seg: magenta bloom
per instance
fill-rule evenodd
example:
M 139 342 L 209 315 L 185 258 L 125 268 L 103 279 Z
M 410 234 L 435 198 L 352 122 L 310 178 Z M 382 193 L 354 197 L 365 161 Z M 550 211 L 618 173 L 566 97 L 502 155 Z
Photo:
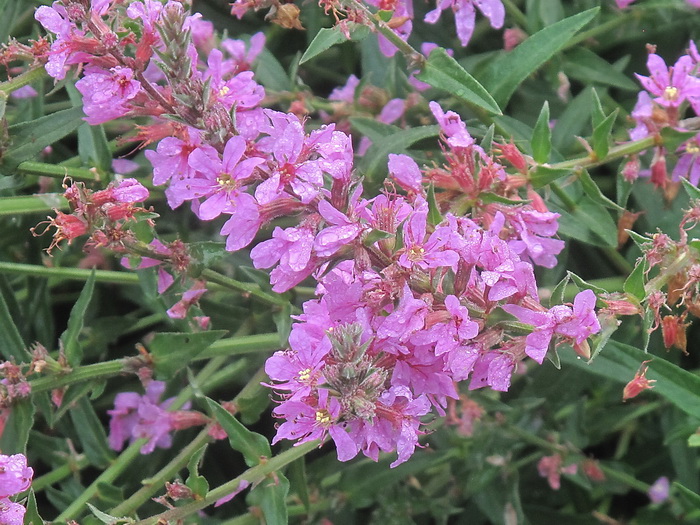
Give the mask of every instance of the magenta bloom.
M 422 175 L 419 167 L 415 161 L 410 157 L 406 155 L 401 155 L 389 154 L 388 168 L 390 176 L 405 190 L 420 194 L 424 193 L 422 185 Z
M 451 148 L 467 148 L 474 145 L 475 142 L 467 130 L 466 125 L 458 114 L 452 111 L 444 112 L 441 107 L 437 102 L 431 101 L 429 104 L 430 109 L 441 128 L 442 132 L 447 139 L 446 141 Z
M 212 147 L 199 147 L 192 152 L 188 159 L 189 166 L 200 174 L 202 178 L 197 177 L 178 181 L 171 186 L 171 192 L 181 192 L 181 198 L 185 200 L 205 198 L 198 209 L 198 217 L 203 220 L 211 220 L 223 213 L 229 208 L 236 208 L 239 200 L 248 198 L 241 195 L 246 188 L 242 184 L 251 179 L 253 172 L 257 166 L 264 162 L 264 159 L 257 157 L 248 158 L 241 161 L 246 149 L 246 142 L 241 136 L 234 136 L 228 140 L 223 153 L 223 160 Z
M 700 181 L 700 135 L 697 136 L 681 145 L 680 150 L 682 152 L 672 173 L 672 181 L 678 181 L 682 177 L 687 178 L 691 184 L 697 186 Z
M 30 486 L 33 475 L 33 469 L 27 466 L 27 458 L 22 454 L 16 454 L 9 456 L 0 454 L 0 498 L 4 498 L 15 495 L 28 489 Z
M 499 29 L 503 26 L 505 15 L 505 10 L 501 0 L 437 0 L 437 8 L 427 13 L 425 17 L 425 22 L 433 24 L 437 22 L 443 10 L 451 7 L 455 15 L 455 21 L 457 33 L 462 46 L 467 46 L 471 38 L 474 29 L 476 16 L 475 5 L 481 11 L 483 15 L 489 19 L 491 26 L 495 29 Z
M 7 498 L 0 498 L 0 523 L 7 525 L 23 525 L 26 511 L 25 507 L 18 503 L 14 503 Z
M 134 441 L 140 438 L 148 438 L 148 442 L 142 446 L 140 450 L 142 454 L 150 454 L 156 447 L 163 448 L 171 447 L 172 440 L 170 433 L 173 429 L 170 414 L 166 409 L 171 404 L 173 397 L 161 403 L 158 402 L 165 390 L 165 383 L 160 381 L 151 381 L 146 388 L 146 394 L 142 396 L 133 392 L 124 392 L 117 395 L 115 399 L 115 408 L 107 412 L 111 416 L 109 442 L 111 448 L 115 450 L 121 450 L 127 440 Z
M 130 109 L 128 102 L 139 94 L 141 87 L 140 81 L 134 79 L 134 72 L 128 67 L 115 66 L 107 71 L 96 67 L 88 67 L 83 78 L 76 83 L 76 87 L 83 96 L 83 108 L 86 115 L 85 120 L 92 125 L 103 123 L 126 115 Z
M 691 75 L 694 65 L 692 58 L 686 55 L 680 57 L 673 67 L 669 68 L 661 57 L 653 53 L 648 56 L 647 66 L 651 74 L 650 77 L 636 75 L 645 89 L 655 97 L 653 101 L 666 108 L 675 108 L 681 105 L 684 101 L 689 100 L 696 112 L 700 114 L 700 79 Z
M 590 290 L 585 290 L 576 295 L 574 300 L 573 309 L 565 305 L 556 305 L 548 311 L 536 311 L 513 304 L 504 305 L 503 309 L 516 317 L 522 322 L 532 325 L 535 329 L 526 338 L 526 354 L 541 364 L 548 350 L 552 337 L 556 334 L 569 338 L 577 344 L 581 343 L 590 336 L 600 331 L 600 325 L 594 310 L 596 299 L 595 294 Z
M 451 267 L 455 268 L 459 259 L 457 252 L 446 248 L 451 229 L 438 227 L 426 240 L 428 208 L 427 203 L 421 198 L 417 198 L 415 205 L 415 211 L 404 224 L 404 240 L 405 248 L 398 260 L 398 264 L 405 268 L 412 268 L 417 267 L 424 270 L 428 268 Z

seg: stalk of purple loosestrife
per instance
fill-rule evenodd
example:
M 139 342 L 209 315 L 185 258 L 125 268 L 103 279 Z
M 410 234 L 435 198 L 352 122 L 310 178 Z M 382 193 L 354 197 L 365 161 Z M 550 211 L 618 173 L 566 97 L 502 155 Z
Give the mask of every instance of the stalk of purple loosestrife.
M 209 27 L 177 2 L 135 1 L 126 7 L 106 1 L 64 0 L 37 9 L 36 17 L 55 37 L 45 57 L 47 71 L 58 80 L 79 64 L 83 76 L 77 81 L 88 123 L 97 124 L 124 117 L 147 116 L 153 120 L 139 130 L 138 139 L 157 144 L 145 153 L 153 168 L 153 183 L 166 186 L 167 203 L 174 209 L 188 202 L 195 216 L 204 221 L 227 218 L 221 230 L 228 251 L 244 250 L 277 217 L 293 218 L 294 226 L 273 228 L 271 238 L 252 247 L 250 255 L 256 268 L 269 268 L 273 291 L 286 292 L 310 277 L 317 282 L 317 298 L 306 302 L 289 335 L 289 348 L 272 355 L 264 366 L 279 402 L 272 413 L 281 420 L 273 443 L 286 438 L 301 443 L 330 436 L 342 462 L 361 453 L 377 461 L 379 452 L 397 452 L 393 467 L 411 457 L 431 415 L 445 415 L 449 399 L 458 399 L 457 384 L 467 380 L 470 389 L 486 387 L 506 392 L 513 377 L 530 359 L 540 364 L 557 345 L 570 344 L 579 355 L 589 356 L 587 338 L 600 330 L 593 291 L 582 291 L 572 303 L 545 308 L 539 301 L 534 265 L 553 268 L 564 242 L 556 238 L 558 217 L 530 187 L 527 201 L 519 193 L 527 183 L 528 160 L 509 144 L 499 149 L 516 173 L 475 143 L 460 116 L 431 101 L 428 108 L 441 128 L 442 160 L 423 169 L 407 155 L 389 155 L 389 177 L 378 195 L 366 196 L 354 166 L 352 139 L 331 123 L 309 132 L 296 115 L 260 107 L 266 92 L 255 80 L 249 66 L 262 46 L 261 37 L 253 37 L 247 52 L 238 40 L 216 41 Z M 87 233 L 98 239 L 105 225 L 85 220 L 85 202 L 72 199 L 72 212 L 53 222 L 60 240 Z M 184 250 L 155 241 L 151 249 L 167 259 Z M 121 239 L 103 245 L 128 253 L 133 244 Z M 189 259 L 181 254 L 179 271 L 186 271 Z M 161 273 L 162 290 L 173 281 Z M 191 292 L 199 298 L 203 286 L 196 285 Z M 172 428 L 161 428 L 161 438 Z

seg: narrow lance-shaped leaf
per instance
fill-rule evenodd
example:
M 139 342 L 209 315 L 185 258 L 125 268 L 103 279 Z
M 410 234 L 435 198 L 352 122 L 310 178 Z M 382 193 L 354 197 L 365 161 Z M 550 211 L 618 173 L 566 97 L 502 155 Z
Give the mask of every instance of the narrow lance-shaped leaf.
M 91 300 L 94 289 L 95 277 L 95 270 L 93 269 L 77 301 L 73 307 L 70 315 L 67 328 L 61 336 L 61 340 L 69 365 L 73 367 L 78 366 L 81 362 L 83 353 L 81 344 L 79 342 L 79 337 L 84 325 L 84 319 Z
M 0 351 L 5 359 L 9 359 L 13 358 L 18 362 L 28 361 L 29 355 L 25 348 L 25 345 L 19 331 L 12 318 L 8 306 L 2 293 L 0 293 Z
M 609 151 L 611 139 L 611 135 L 612 127 L 616 121 L 619 110 L 617 109 L 594 127 L 592 138 L 593 150 L 599 160 L 605 159 Z
M 229 412 L 216 402 L 207 398 L 207 402 L 212 416 L 222 427 L 226 432 L 229 437 L 229 442 L 232 448 L 242 453 L 246 464 L 250 467 L 254 466 L 260 463 L 261 457 L 271 457 L 271 450 L 268 440 L 262 435 L 252 432 L 241 423 Z
M 261 509 L 267 525 L 286 525 L 288 522 L 288 512 L 286 504 L 286 500 L 289 490 L 290 483 L 286 477 L 281 472 L 277 472 L 274 476 L 267 478 L 249 493 L 247 500 Z
M 551 130 L 549 124 L 550 117 L 549 104 L 545 101 L 533 130 L 533 135 L 531 141 L 532 154 L 535 161 L 540 164 L 546 163 L 549 159 L 551 148 Z
M 646 297 L 646 293 L 644 285 L 645 283 L 645 273 L 647 266 L 646 259 L 642 258 L 640 263 L 639 261 L 634 269 L 624 283 L 623 290 L 627 293 L 632 295 L 641 301 Z
M 160 379 L 170 379 L 180 370 L 216 341 L 225 335 L 227 331 L 220 330 L 196 333 L 157 333 L 152 340 L 149 347 L 153 359 L 156 376 Z
M 516 89 L 520 84 L 567 44 L 575 34 L 596 16 L 600 8 L 596 7 L 562 20 L 543 29 L 520 44 L 516 48 L 493 61 L 483 77 L 483 84 L 499 105 L 505 106 Z
M 448 54 L 444 48 L 436 48 L 431 53 L 421 72 L 417 75 L 418 79 L 461 99 L 468 104 L 497 115 L 502 115 L 501 109 L 490 93 L 453 58 Z
M 302 56 L 299 63 L 302 64 L 322 53 L 337 44 L 347 41 L 347 39 L 339 27 L 338 26 L 331 28 L 321 28 Z M 351 22 L 348 22 L 347 26 L 352 40 L 357 41 L 364 39 L 371 33 L 368 27 Z

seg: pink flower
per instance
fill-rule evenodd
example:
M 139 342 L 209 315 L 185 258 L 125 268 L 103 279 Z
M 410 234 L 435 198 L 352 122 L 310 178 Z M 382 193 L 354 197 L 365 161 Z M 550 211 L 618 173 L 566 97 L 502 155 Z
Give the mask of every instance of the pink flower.
M 499 29 L 503 26 L 505 15 L 505 10 L 501 0 L 438 0 L 436 9 L 427 13 L 425 17 L 425 22 L 433 24 L 437 22 L 443 10 L 451 7 L 455 15 L 455 21 L 457 34 L 463 46 L 467 46 L 471 38 L 475 24 L 475 6 L 489 19 L 491 26 L 495 29 Z
M 691 75 L 694 65 L 692 58 L 686 55 L 680 57 L 673 67 L 668 68 L 661 57 L 653 53 L 648 56 L 647 66 L 651 74 L 650 77 L 636 75 L 643 86 L 650 94 L 657 96 L 652 100 L 665 108 L 678 108 L 684 101 L 689 100 L 696 112 L 700 114 L 700 79 Z
M 415 161 L 411 157 L 404 155 L 389 154 L 388 168 L 390 176 L 405 190 L 420 194 L 424 193 L 422 185 L 422 175 L 420 169 Z
M 123 448 L 125 441 L 129 440 L 132 442 L 140 438 L 148 438 L 147 442 L 141 447 L 140 452 L 146 454 L 152 453 L 156 446 L 160 448 L 170 448 L 172 441 L 170 433 L 173 429 L 169 412 L 166 410 L 174 398 L 168 399 L 162 403 L 158 402 L 165 390 L 165 383 L 160 381 L 151 381 L 146 388 L 146 394 L 142 396 L 132 392 L 125 392 L 118 394 L 115 399 L 115 408 L 106 412 L 111 416 L 109 442 L 111 448 L 118 451 Z
M 665 475 L 659 478 L 652 484 L 647 493 L 652 503 L 659 504 L 664 502 L 668 499 L 670 491 L 670 484 L 669 480 Z
M 26 512 L 26 508 L 20 504 L 10 501 L 9 498 L 0 498 L 0 523 L 7 525 L 23 525 L 24 521 L 24 516 Z
M 28 489 L 30 486 L 33 475 L 33 469 L 27 466 L 27 458 L 22 454 L 16 454 L 9 456 L 0 454 L 0 498 L 4 498 L 15 495 Z
M 131 110 L 127 102 L 137 96 L 141 88 L 140 82 L 134 79 L 134 73 L 130 68 L 117 66 L 107 70 L 90 66 L 86 70 L 86 74 L 76 83 L 76 87 L 83 96 L 83 106 L 86 116 L 85 120 L 92 125 L 103 123 L 125 115 Z

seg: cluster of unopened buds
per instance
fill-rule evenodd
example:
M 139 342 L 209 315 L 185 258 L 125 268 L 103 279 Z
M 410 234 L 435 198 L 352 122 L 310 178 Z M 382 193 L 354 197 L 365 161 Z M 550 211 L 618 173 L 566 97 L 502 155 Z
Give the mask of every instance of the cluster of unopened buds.
M 148 190 L 135 179 L 124 179 L 109 185 L 105 190 L 93 191 L 80 182 L 67 187 L 64 194 L 71 208 L 71 213 L 67 214 L 57 210 L 55 215 L 31 230 L 34 235 L 43 235 L 49 228 L 55 228 L 52 242 L 47 250 L 49 253 L 64 240 L 71 241 L 86 234 L 90 235 L 90 245 L 97 247 L 105 247 L 117 252 L 124 251 L 126 243 L 135 238 L 128 228 L 129 221 L 136 220 L 141 216 L 148 214 L 147 210 L 137 204 L 146 200 L 149 195 Z
M 593 291 L 584 290 L 569 304 L 546 307 L 540 303 L 533 265 L 553 268 L 565 243 L 556 238 L 559 214 L 550 212 L 532 188 L 525 202 L 518 193 L 527 182 L 527 161 L 511 144 L 499 149 L 518 173 L 513 175 L 474 141 L 460 116 L 431 101 L 429 108 L 440 127 L 445 163 L 422 168 L 408 155 L 389 155 L 389 179 L 380 195 L 364 199 L 362 182 L 354 172 L 352 139 L 329 123 L 309 133 L 296 115 L 258 107 L 265 94 L 248 68 L 263 43 L 254 36 L 248 53 L 241 42 L 225 40 L 217 45 L 210 28 L 176 2 L 134 1 L 127 8 L 104 1 L 65 0 L 37 10 L 37 19 L 56 36 L 47 57 L 47 71 L 59 80 L 71 64 L 83 64 L 83 77 L 78 82 L 89 123 L 98 123 L 124 116 L 151 115 L 152 123 L 141 128 L 139 139 L 159 144 L 146 152 L 156 185 L 167 184 L 167 203 L 174 208 L 188 201 L 200 220 L 228 217 L 221 231 L 230 252 L 247 247 L 262 228 L 278 217 L 294 217 L 296 226 L 274 228 L 271 239 L 259 243 L 249 252 L 256 268 L 271 268 L 273 291 L 285 292 L 311 276 L 318 282 L 317 299 L 306 302 L 291 331 L 288 350 L 275 353 L 265 365 L 273 388 L 282 396 L 273 413 L 282 420 L 275 439 L 306 441 L 330 436 L 337 445 L 339 459 L 348 460 L 361 452 L 376 460 L 380 451 L 398 451 L 397 466 L 413 453 L 429 413 L 445 415 L 449 399 L 459 399 L 457 383 L 468 380 L 470 389 L 486 387 L 505 392 L 528 357 L 541 364 L 556 345 L 569 344 L 582 356 L 590 356 L 587 338 L 600 330 Z M 75 212 L 53 220 L 64 240 L 92 231 L 104 232 L 110 248 L 123 251 L 115 235 L 129 234 L 123 225 L 146 189 L 129 178 L 104 190 L 108 203 L 74 184 L 68 193 Z M 160 398 L 163 386 L 151 381 L 146 396 L 122 393 L 112 414 L 112 445 L 117 449 L 127 438 L 150 437 L 146 450 L 169 443 L 173 422 Z M 157 265 L 159 251 L 176 249 L 153 243 L 152 260 L 146 257 L 140 264 Z M 115 227 L 108 213 L 116 206 L 121 211 Z M 160 272 L 162 290 L 171 281 Z M 191 289 L 195 301 L 204 286 Z

